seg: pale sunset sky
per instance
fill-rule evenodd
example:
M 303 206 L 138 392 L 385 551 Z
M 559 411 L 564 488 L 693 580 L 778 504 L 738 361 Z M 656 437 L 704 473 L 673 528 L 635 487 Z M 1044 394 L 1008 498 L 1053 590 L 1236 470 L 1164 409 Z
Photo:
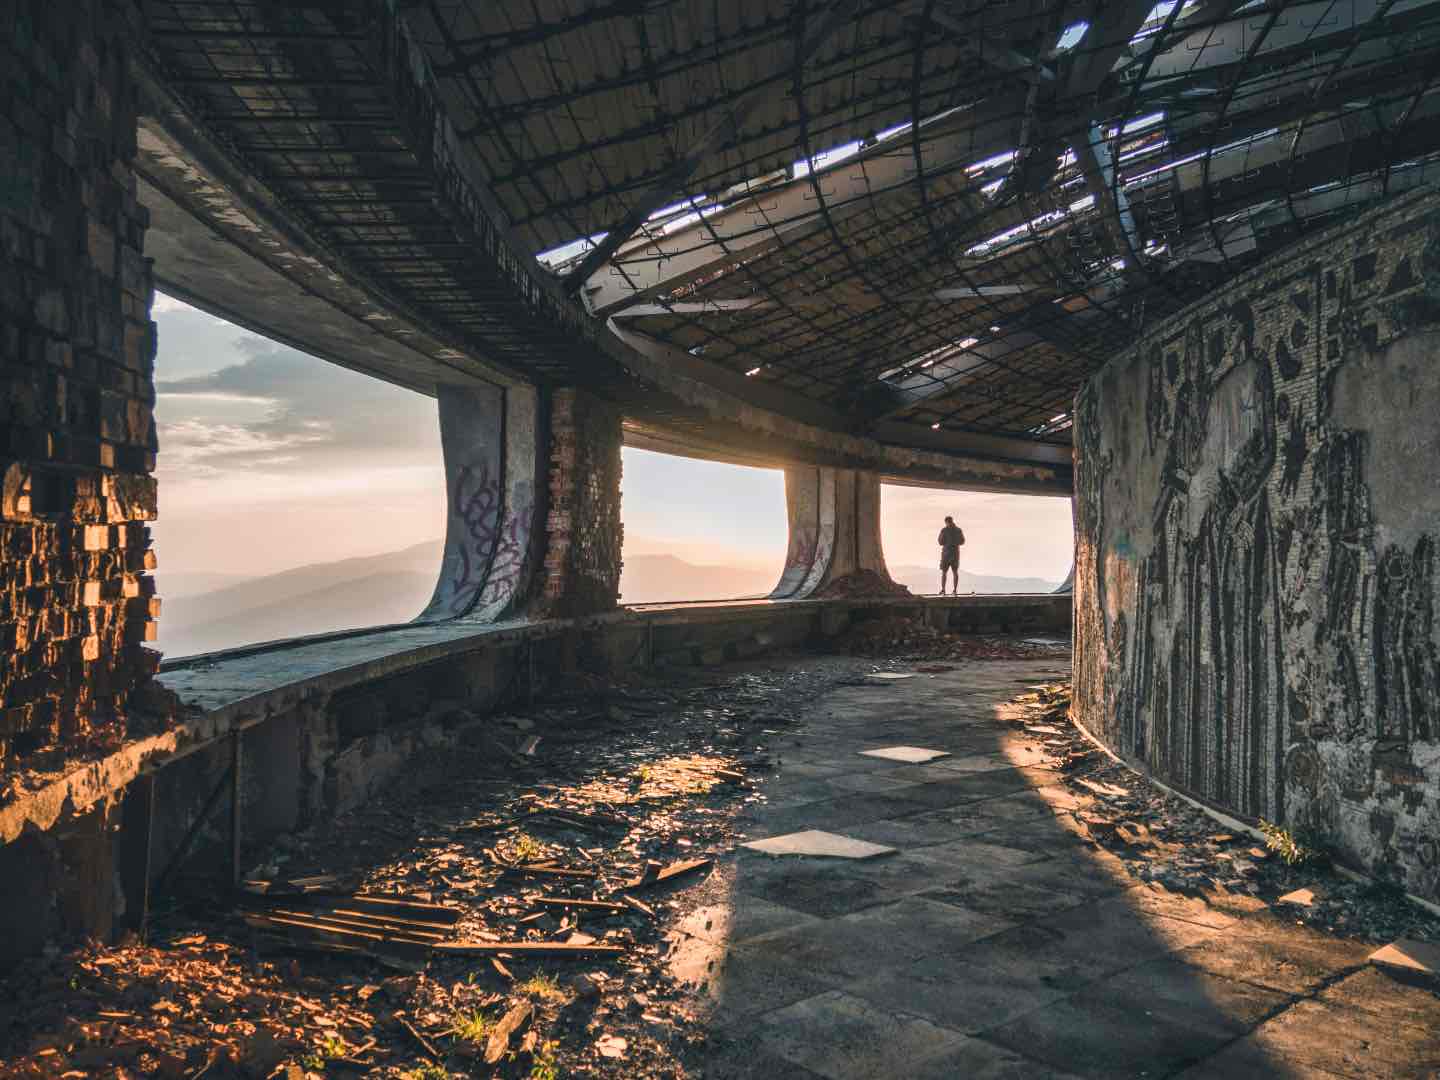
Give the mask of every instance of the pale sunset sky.
M 382 553 L 441 537 L 445 499 L 435 401 L 281 346 L 166 296 L 157 296 L 153 315 L 159 327 L 158 392 L 160 516 L 154 527 L 161 596 L 167 572 L 261 575 L 311 563 Z M 786 544 L 782 473 L 660 455 L 627 448 L 624 452 L 624 512 L 627 554 L 670 553 L 691 562 L 780 567 Z M 967 532 L 964 566 L 977 573 L 1062 580 L 1070 567 L 1072 540 L 1069 500 L 885 487 L 883 496 L 885 549 L 890 564 L 928 566 L 936 561 L 935 536 L 946 513 L 954 515 Z

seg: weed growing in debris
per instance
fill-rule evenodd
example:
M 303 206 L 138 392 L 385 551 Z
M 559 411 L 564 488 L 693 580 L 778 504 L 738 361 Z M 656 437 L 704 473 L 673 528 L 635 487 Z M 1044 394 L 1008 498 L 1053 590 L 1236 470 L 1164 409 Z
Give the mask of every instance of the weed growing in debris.
M 557 1043 L 549 1040 L 537 1047 L 534 1054 L 528 1080 L 560 1080 L 560 1075 L 555 1058 Z
M 556 1001 L 565 999 L 568 995 L 553 976 L 541 973 L 533 976 L 517 985 L 517 989 L 524 993 L 547 1000 Z
M 509 842 L 510 855 L 513 861 L 523 863 L 537 860 L 545 854 L 545 845 L 534 837 L 525 832 L 519 832 Z
M 401 1073 L 401 1080 L 449 1080 L 449 1072 L 442 1066 L 432 1063 L 428 1063 Z
M 451 1031 L 458 1041 L 473 1044 L 478 1044 L 486 1040 L 495 1022 L 478 1009 L 466 1012 L 457 1012 L 453 1018 Z
M 1295 833 L 1279 825 L 1262 819 L 1259 824 L 1266 838 L 1266 845 L 1269 850 L 1276 853 L 1287 866 L 1298 867 L 1322 865 L 1328 861 L 1328 856 L 1321 841 L 1307 830 Z
M 329 1060 L 345 1057 L 349 1049 L 348 1045 L 344 1039 L 334 1034 L 329 1034 L 318 1046 L 316 1052 L 306 1056 L 302 1061 L 306 1068 L 315 1071 L 324 1071 Z

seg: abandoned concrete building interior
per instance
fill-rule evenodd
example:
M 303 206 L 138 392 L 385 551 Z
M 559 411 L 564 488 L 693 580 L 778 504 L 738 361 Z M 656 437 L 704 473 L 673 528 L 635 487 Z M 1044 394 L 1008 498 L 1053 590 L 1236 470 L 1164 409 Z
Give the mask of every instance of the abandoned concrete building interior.
M 1389 0 L 0 0 L 0 1075 L 23 1077 L 696 1077 L 715 1078 L 1440 1077 L 1440 87 L 1440 1 Z M 156 426 L 156 290 L 281 343 L 436 401 L 449 517 L 434 596 L 415 620 L 164 659 L 153 645 L 164 596 Z M 622 446 L 783 470 L 789 549 L 769 598 L 721 603 L 620 605 Z M 892 581 L 880 541 L 881 483 L 1071 499 L 1074 569 L 1052 594 L 922 597 Z

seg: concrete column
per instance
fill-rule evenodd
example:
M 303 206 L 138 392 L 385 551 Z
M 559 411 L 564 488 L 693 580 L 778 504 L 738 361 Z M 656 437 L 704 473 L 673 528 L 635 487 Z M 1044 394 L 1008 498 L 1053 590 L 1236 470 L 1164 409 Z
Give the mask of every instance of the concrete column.
M 570 617 L 613 610 L 618 599 L 623 531 L 620 514 L 621 447 L 622 441 L 621 416 L 612 406 L 584 390 L 566 388 L 555 391 L 549 407 L 548 510 L 545 518 L 543 571 L 531 613 L 540 617 Z
M 801 599 L 819 595 L 859 573 L 901 593 L 903 588 L 892 583 L 885 564 L 880 535 L 880 481 L 877 472 L 807 466 L 786 468 L 786 491 L 789 539 L 785 569 L 770 597 L 777 599 Z
M 489 622 L 511 613 L 523 598 L 534 566 L 538 519 L 545 507 L 537 503 L 537 468 L 544 460 L 547 431 L 537 412 L 537 395 L 533 389 L 480 385 L 441 386 L 437 397 L 448 498 L 446 541 L 439 577 L 430 603 L 420 617 L 425 623 L 460 617 Z

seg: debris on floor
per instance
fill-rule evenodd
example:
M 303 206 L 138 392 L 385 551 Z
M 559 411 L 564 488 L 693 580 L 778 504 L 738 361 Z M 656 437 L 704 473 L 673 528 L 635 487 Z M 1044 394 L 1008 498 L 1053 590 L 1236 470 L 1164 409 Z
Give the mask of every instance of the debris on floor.
M 1222 831 L 1214 820 L 1191 804 L 1167 793 L 1099 750 L 1070 720 L 1070 685 L 1060 683 L 1033 687 L 1001 709 L 1002 722 L 1026 737 L 1056 765 L 1079 798 L 1070 815 L 1077 833 L 1120 858 L 1127 871 L 1137 879 L 1171 892 L 1200 897 L 1215 905 L 1242 908 L 1268 907 L 1317 929 L 1347 937 L 1377 942 L 1401 938 L 1440 942 L 1440 918 L 1406 899 L 1402 890 L 1380 882 L 1353 879 L 1329 867 L 1321 851 L 1308 849 L 1283 829 L 1272 826 L 1264 846 L 1249 835 Z
M 735 849 L 735 813 L 760 798 L 753 783 L 773 767 L 765 743 L 797 722 L 824 689 L 864 674 L 864 663 L 845 658 L 804 657 L 725 670 L 635 677 L 623 684 L 579 680 L 567 692 L 480 723 L 485 739 L 417 758 L 402 778 L 349 814 L 279 840 L 263 854 L 236 896 L 199 892 L 177 907 L 157 905 L 145 943 L 86 948 L 29 965 L 0 988 L 18 1006 L 0 1011 L 0 1074 L 19 1077 L 106 1076 L 264 1080 L 348 1074 L 393 1078 L 590 1076 L 668 1078 L 689 1077 L 703 1031 L 691 998 L 668 973 L 665 932 L 687 890 L 704 887 L 717 855 Z
M 910 590 L 876 571 L 867 569 L 857 571 L 834 580 L 814 594 L 814 599 L 846 599 L 898 597 L 911 595 Z
M 961 634 L 933 628 L 923 619 L 904 616 L 881 616 L 856 622 L 840 639 L 838 648 L 852 655 L 908 661 L 946 660 L 1035 660 L 1070 657 L 1070 641 L 1057 638 L 1021 638 L 991 634 Z

